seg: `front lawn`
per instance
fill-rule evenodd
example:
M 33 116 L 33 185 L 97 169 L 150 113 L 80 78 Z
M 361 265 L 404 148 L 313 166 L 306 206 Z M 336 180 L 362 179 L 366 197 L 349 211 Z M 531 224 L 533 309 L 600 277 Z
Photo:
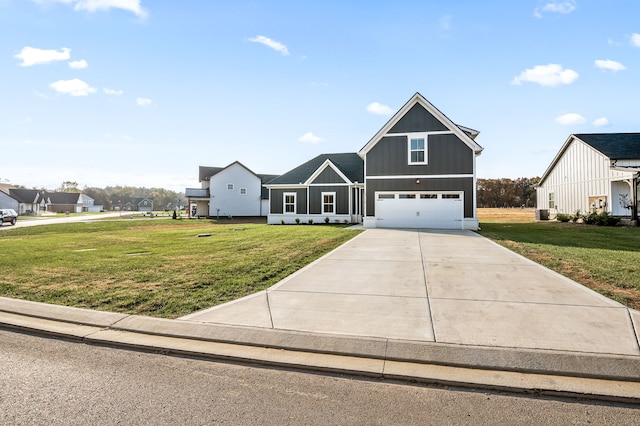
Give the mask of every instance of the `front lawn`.
M 269 287 L 295 271 L 357 235 L 360 232 L 333 225 L 272 226 L 256 224 L 217 225 L 210 221 L 176 220 L 161 218 L 143 218 L 50 225 L 10 229 L 0 232 L 2 259 L 0 263 L 0 296 L 71 306 L 126 313 L 174 318 L 251 294 Z
M 616 227 L 606 227 L 570 223 L 544 222 L 515 223 L 504 220 L 492 222 L 488 220 L 481 223 L 480 234 L 522 255 L 632 308 L 640 309 L 640 228 Z

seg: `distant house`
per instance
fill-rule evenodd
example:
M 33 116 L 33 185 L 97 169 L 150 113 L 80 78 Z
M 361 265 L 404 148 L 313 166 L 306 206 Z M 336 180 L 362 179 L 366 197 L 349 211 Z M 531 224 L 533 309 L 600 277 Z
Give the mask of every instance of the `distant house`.
M 45 192 L 44 196 L 47 208 L 47 211 L 58 213 L 75 213 L 101 211 L 102 206 L 98 205 L 95 205 L 94 199 L 85 194 L 79 193 L 57 192 Z
M 215 167 L 199 166 L 199 180 L 202 188 L 186 188 L 185 195 L 188 201 L 190 217 L 247 217 L 266 216 L 268 212 L 268 191 L 263 187 L 264 183 L 273 179 L 276 175 L 257 174 L 236 160 L 225 167 Z
M 117 210 L 128 211 L 152 212 L 154 208 L 154 203 L 152 198 L 146 197 L 120 197 L 111 201 L 113 208 Z
M 596 134 L 573 134 L 569 136 L 542 176 L 537 189 L 537 207 L 542 210 L 549 210 L 555 213 L 572 214 L 579 210 L 583 213 L 595 212 L 599 213 L 604 212 L 618 216 L 637 217 L 637 203 L 633 200 L 637 200 L 640 171 L 640 133 L 600 133 Z
M 44 190 L 17 188 L 11 188 L 9 191 L 9 195 L 18 202 L 18 208 L 14 209 L 20 214 L 39 214 L 42 212 L 47 211 L 47 202 Z

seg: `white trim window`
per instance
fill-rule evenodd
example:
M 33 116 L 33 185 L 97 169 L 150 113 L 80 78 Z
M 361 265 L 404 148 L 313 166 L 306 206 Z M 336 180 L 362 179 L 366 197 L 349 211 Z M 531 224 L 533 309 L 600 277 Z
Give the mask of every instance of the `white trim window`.
M 336 214 L 335 205 L 336 192 L 321 192 L 322 200 L 322 214 Z
M 408 164 L 427 164 L 427 135 L 408 135 Z
M 227 186 L 227 190 L 233 190 L 234 188 L 234 184 L 232 183 L 228 183 Z
M 242 195 L 246 195 L 247 193 L 247 189 L 245 188 L 240 188 L 239 190 L 239 194 Z
M 297 194 L 294 192 L 285 192 L 283 195 L 283 213 L 286 214 L 296 214 L 296 204 Z

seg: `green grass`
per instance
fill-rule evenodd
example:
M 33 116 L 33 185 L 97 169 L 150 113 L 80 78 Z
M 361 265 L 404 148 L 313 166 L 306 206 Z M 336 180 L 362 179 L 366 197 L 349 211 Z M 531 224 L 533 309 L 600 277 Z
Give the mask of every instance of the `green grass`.
M 604 295 L 636 309 L 640 308 L 640 228 L 616 227 L 605 227 L 567 223 L 542 222 L 536 223 L 495 223 L 483 222 L 479 233 L 514 251 L 593 289 Z
M 358 234 L 341 226 L 272 226 L 256 224 L 218 225 L 208 221 L 174 220 L 162 218 L 133 219 L 50 225 L 10 229 L 0 232 L 0 244 L 3 254 L 0 266 L 0 296 L 109 311 L 173 318 L 229 301 L 265 289 Z M 212 234 L 208 237 L 197 237 L 198 234 Z

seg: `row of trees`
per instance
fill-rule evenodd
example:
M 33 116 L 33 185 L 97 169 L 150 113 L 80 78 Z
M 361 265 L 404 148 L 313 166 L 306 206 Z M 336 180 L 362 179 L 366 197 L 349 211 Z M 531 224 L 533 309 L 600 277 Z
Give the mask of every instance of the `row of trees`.
M 534 178 L 525 178 L 511 179 L 507 178 L 493 179 L 477 179 L 477 207 L 490 208 L 521 207 L 531 208 L 536 206 L 536 186 L 540 180 L 539 176 Z M 88 187 L 80 188 L 76 181 L 64 181 L 56 190 L 62 192 L 82 192 L 93 198 L 97 204 L 103 205 L 105 210 L 112 210 L 119 200 L 131 197 L 140 198 L 144 197 L 153 199 L 155 210 L 171 210 L 177 208 L 186 201 L 182 193 L 160 188 L 153 188 L 122 186 L 117 186 L 102 188 Z
M 540 180 L 539 176 L 534 178 L 526 178 L 510 179 L 506 178 L 494 179 L 477 179 L 477 203 L 478 207 L 487 208 L 521 207 L 536 207 L 536 186 Z
M 111 186 L 103 188 L 87 187 L 80 189 L 78 183 L 74 181 L 65 181 L 56 190 L 62 192 L 74 192 L 83 193 L 94 199 L 96 204 L 103 205 L 104 210 L 111 210 L 118 205 L 119 201 L 129 198 L 152 198 L 154 203 L 154 210 L 173 210 L 187 203 L 183 193 L 173 191 L 162 188 L 153 188 L 122 186 Z

